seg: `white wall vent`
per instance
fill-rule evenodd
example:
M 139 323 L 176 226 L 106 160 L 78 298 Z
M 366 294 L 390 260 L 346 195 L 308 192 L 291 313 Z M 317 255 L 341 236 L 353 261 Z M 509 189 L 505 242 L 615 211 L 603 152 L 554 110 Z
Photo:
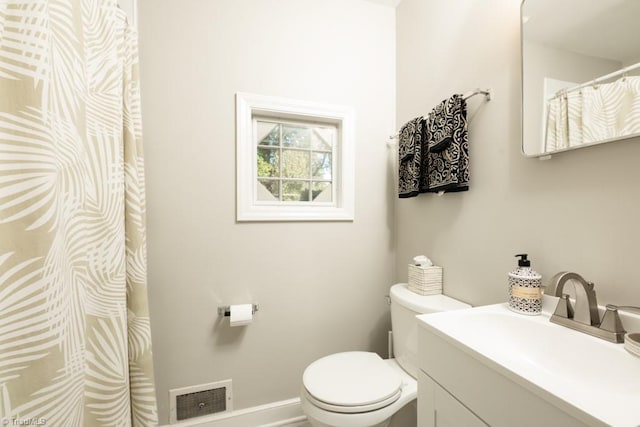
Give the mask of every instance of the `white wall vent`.
M 171 424 L 188 419 L 203 416 L 231 412 L 233 408 L 232 380 L 226 380 L 213 383 L 199 385 L 169 390 L 170 405 L 169 422 Z

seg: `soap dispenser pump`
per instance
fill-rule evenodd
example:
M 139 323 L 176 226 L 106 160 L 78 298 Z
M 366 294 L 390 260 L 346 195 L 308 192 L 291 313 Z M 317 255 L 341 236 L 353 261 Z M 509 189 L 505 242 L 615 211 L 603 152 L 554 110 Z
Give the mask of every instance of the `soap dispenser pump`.
M 531 263 L 528 258 L 528 254 L 519 254 L 515 257 L 519 257 L 517 270 L 508 273 L 509 293 L 509 300 L 508 305 L 510 309 L 521 314 L 532 315 L 537 315 L 541 313 L 542 303 L 542 295 L 541 290 L 542 276 L 536 272 L 531 267 Z

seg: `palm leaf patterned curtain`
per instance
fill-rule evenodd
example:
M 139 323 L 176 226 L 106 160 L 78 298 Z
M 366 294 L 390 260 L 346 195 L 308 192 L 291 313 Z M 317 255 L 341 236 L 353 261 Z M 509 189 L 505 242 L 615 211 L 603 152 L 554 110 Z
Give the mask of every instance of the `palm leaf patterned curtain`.
M 136 37 L 114 0 L 30 0 L 14 1 L 0 0 L 0 419 L 11 425 L 27 422 L 58 426 L 148 426 L 157 424 L 146 280 L 145 202 Z
M 640 76 L 626 76 L 613 82 L 583 87 L 578 90 L 565 90 L 561 91 L 547 102 L 545 149 L 547 152 L 619 138 L 626 137 L 640 133 Z

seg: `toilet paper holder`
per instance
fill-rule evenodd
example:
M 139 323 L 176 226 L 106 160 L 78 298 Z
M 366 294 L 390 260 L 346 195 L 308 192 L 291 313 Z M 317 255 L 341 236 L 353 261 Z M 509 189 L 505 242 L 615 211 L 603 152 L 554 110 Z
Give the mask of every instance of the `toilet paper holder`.
M 230 315 L 230 306 L 228 305 L 226 306 L 219 306 L 218 309 L 218 315 L 220 316 L 229 317 Z M 252 304 L 252 314 L 254 314 L 258 311 L 259 307 L 258 304 Z

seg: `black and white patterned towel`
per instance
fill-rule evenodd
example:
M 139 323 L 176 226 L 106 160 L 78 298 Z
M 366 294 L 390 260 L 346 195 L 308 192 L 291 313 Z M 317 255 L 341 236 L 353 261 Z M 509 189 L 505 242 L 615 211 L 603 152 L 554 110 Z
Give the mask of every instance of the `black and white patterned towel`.
M 461 95 L 457 94 L 443 101 L 430 112 L 426 124 L 426 142 L 422 160 L 422 169 L 426 171 L 420 185 L 420 192 L 455 192 L 468 190 L 469 176 L 469 151 L 466 110 L 466 102 Z
M 399 176 L 398 187 L 398 194 L 400 198 L 416 197 L 420 191 L 420 184 L 421 180 L 424 175 L 423 149 L 426 148 L 424 132 L 426 123 L 424 117 L 418 117 L 411 120 L 401 127 L 399 136 L 398 151 L 398 157 L 399 163 L 398 172 Z

